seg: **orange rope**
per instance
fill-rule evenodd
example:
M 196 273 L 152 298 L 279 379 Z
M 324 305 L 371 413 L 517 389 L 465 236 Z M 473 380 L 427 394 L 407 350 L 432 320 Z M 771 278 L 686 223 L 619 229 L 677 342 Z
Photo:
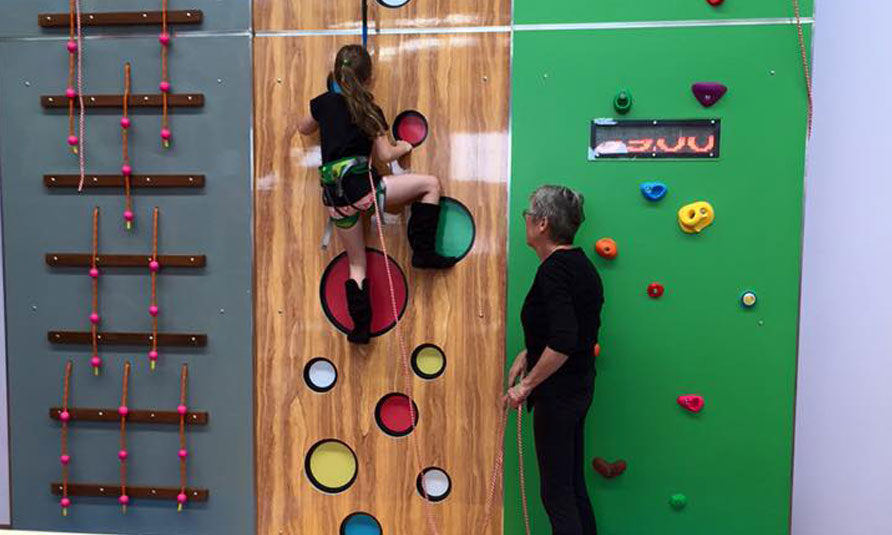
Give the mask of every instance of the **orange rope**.
M 159 222 L 159 208 L 155 207 L 153 213 L 153 237 L 152 262 L 157 262 L 158 258 Z M 152 318 L 152 352 L 157 358 L 158 340 L 158 319 L 156 314 Z M 156 284 L 157 271 L 151 269 L 151 298 L 150 307 L 157 307 L 157 282 Z M 154 371 L 156 364 L 156 359 L 150 359 L 150 368 Z
M 75 33 L 75 0 L 69 0 L 69 41 L 74 41 L 76 36 Z M 75 136 L 75 128 L 74 99 L 69 97 L 68 102 L 69 124 L 69 137 Z M 69 52 L 69 64 L 68 89 L 73 89 L 75 85 L 75 70 L 76 60 L 74 54 Z M 71 150 L 76 152 L 76 146 L 72 146 Z
M 186 406 L 187 381 L 188 373 L 188 366 L 184 363 L 181 368 L 180 395 L 180 406 Z M 185 497 L 186 491 L 187 475 L 186 456 L 181 454 L 180 459 L 180 493 Z M 180 451 L 186 451 L 185 420 L 186 415 L 183 412 L 179 417 L 179 427 Z M 178 501 L 178 511 L 182 510 L 183 504 Z
M 168 101 L 168 92 L 162 90 L 162 142 L 164 147 L 168 147 L 170 142 L 164 136 L 163 132 L 169 132 Z M 168 69 L 168 45 L 163 43 L 161 53 L 161 74 L 162 82 L 169 82 Z M 168 0 L 162 0 L 162 35 L 168 35 L 169 40 L 168 29 Z
M 813 111 L 812 85 L 806 47 L 804 37 L 804 33 L 800 15 L 800 8 L 798 0 L 792 0 L 797 24 L 798 37 L 800 48 L 808 102 L 807 121 L 807 129 L 808 137 L 810 137 L 812 131 Z
M 99 211 L 99 207 L 94 207 L 92 222 L 92 245 L 91 270 L 97 270 L 98 244 L 98 233 Z M 98 353 L 98 325 L 91 323 L 91 335 L 93 359 L 91 363 L 95 375 L 98 375 L 101 363 L 101 359 Z M 98 314 L 98 276 L 92 276 L 92 314 Z
M 522 435 L 522 419 L 523 403 L 517 409 L 517 438 L 518 452 L 519 474 L 519 482 L 521 495 L 523 515 L 525 523 L 525 531 L 526 535 L 531 534 L 527 499 L 525 485 L 523 452 Z
M 121 408 L 126 409 L 127 405 L 129 378 L 131 365 L 129 361 L 125 362 L 123 378 L 121 404 Z M 126 426 L 127 412 L 120 413 L 120 449 L 121 453 L 126 453 Z M 121 498 L 127 497 L 126 488 L 126 456 L 120 456 L 121 494 Z M 126 513 L 127 502 L 122 501 L 122 510 Z
M 68 451 L 68 421 L 62 419 L 61 446 L 62 472 L 62 484 L 63 516 L 67 516 L 67 505 L 69 501 L 68 494 L 68 489 L 69 471 L 68 464 L 69 460 Z M 63 394 L 62 407 L 62 412 L 68 412 L 70 387 L 70 379 L 73 365 L 72 361 L 68 361 L 65 370 Z
M 131 186 L 130 172 L 123 172 L 123 168 L 130 168 L 130 162 L 128 136 L 129 128 L 122 128 L 122 139 L 123 163 L 122 174 L 124 175 L 125 195 L 125 214 L 126 226 L 128 230 L 131 228 L 131 221 L 127 217 L 127 213 L 132 213 Z M 123 100 L 123 117 L 128 118 L 128 106 L 130 98 L 131 86 L 131 66 L 129 62 L 125 64 L 125 86 Z

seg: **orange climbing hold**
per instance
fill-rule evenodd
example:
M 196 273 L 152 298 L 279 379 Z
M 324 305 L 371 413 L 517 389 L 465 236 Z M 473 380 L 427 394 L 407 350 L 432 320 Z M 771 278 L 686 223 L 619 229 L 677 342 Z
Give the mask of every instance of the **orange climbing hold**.
M 612 259 L 616 257 L 618 253 L 617 243 L 612 238 L 602 238 L 596 242 L 595 247 L 597 254 L 606 259 Z

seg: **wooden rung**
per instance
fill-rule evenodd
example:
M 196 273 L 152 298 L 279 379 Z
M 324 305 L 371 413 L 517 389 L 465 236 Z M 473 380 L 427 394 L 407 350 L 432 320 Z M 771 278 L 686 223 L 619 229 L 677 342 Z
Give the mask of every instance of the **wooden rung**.
M 203 188 L 205 184 L 205 175 L 130 175 L 130 188 Z M 86 175 L 84 182 L 84 188 L 124 188 L 124 175 Z M 80 175 L 67 175 L 56 174 L 52 175 L 44 175 L 44 185 L 48 188 L 77 188 L 80 183 Z
M 123 95 L 84 95 L 84 108 L 123 108 Z M 178 94 L 170 93 L 168 97 L 168 107 L 193 108 L 202 107 L 204 103 L 204 95 L 200 93 L 182 93 Z M 163 94 L 151 94 L 131 95 L 128 104 L 131 108 L 161 108 L 163 104 Z M 70 99 L 65 95 L 42 95 L 40 104 L 45 108 L 68 108 Z M 74 98 L 75 108 L 79 108 L 80 99 Z
M 101 254 L 96 257 L 96 266 L 109 267 L 143 267 L 148 269 L 148 264 L 152 259 L 151 255 L 111 254 Z M 91 254 L 87 253 L 46 253 L 45 258 L 47 264 L 54 267 L 91 267 Z M 162 269 L 171 267 L 180 268 L 202 268 L 206 266 L 206 255 L 194 254 L 196 255 L 158 255 L 158 261 Z
M 135 12 L 119 12 L 81 13 L 81 26 L 111 26 L 134 25 L 162 25 L 162 11 L 137 11 Z M 196 10 L 167 10 L 168 24 L 201 24 L 203 17 L 203 11 L 195 9 Z M 49 28 L 63 27 L 68 28 L 70 24 L 70 13 L 43 13 L 38 15 L 38 23 L 40 27 Z
M 131 410 L 127 411 L 127 423 L 179 424 L 179 414 L 175 411 Z M 68 411 L 72 421 L 120 422 L 120 416 L 115 408 L 96 409 L 92 408 L 73 408 L 69 407 Z M 191 425 L 208 425 L 208 412 L 187 412 L 185 416 L 185 423 Z M 62 411 L 61 407 L 54 407 L 49 410 L 50 419 L 59 420 L 59 416 Z
M 68 483 L 66 492 L 70 496 L 84 496 L 118 498 L 121 493 L 121 483 L 113 483 L 104 485 Z M 170 500 L 175 501 L 180 491 L 180 487 L 155 487 L 133 486 L 127 485 L 126 489 L 127 495 L 132 499 L 147 499 Z M 209 497 L 209 490 L 187 487 L 185 491 L 188 497 L 188 502 L 207 502 Z M 51 487 L 51 492 L 56 495 L 62 495 L 63 487 L 62 482 L 52 482 Z
M 152 346 L 152 333 L 130 332 L 101 332 L 96 335 L 98 344 L 105 345 Z M 188 334 L 158 333 L 158 346 L 173 347 L 205 347 L 207 343 L 207 335 L 201 334 Z M 47 335 L 50 342 L 56 344 L 67 344 L 88 345 L 92 344 L 92 333 L 88 331 L 49 331 Z

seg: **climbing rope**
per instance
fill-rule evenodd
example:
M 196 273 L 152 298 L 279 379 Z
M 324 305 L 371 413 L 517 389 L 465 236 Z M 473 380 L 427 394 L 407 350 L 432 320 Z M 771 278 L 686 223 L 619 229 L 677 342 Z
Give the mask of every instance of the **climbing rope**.
M 74 0 L 76 16 L 77 50 L 77 96 L 79 103 L 79 136 L 77 140 L 80 178 L 79 181 L 78 191 L 82 191 L 85 180 L 85 154 L 84 150 L 85 124 L 85 112 L 83 92 L 83 70 L 82 66 L 83 46 L 83 37 L 81 19 L 81 11 L 80 0 Z
M 807 119 L 807 132 L 809 138 L 812 131 L 813 107 L 812 86 L 807 53 L 804 37 L 804 33 L 800 13 L 799 0 L 792 0 L 798 33 L 798 37 L 801 54 L 803 70 L 805 80 L 808 104 Z

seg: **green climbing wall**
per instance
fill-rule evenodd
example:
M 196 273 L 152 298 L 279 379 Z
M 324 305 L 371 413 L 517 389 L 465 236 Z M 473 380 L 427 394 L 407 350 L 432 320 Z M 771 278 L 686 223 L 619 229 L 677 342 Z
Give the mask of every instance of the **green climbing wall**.
M 576 239 L 599 268 L 606 288 L 594 402 L 587 423 L 587 458 L 626 459 L 629 469 L 619 477 L 608 481 L 587 466 L 587 479 L 601 534 L 744 534 L 777 535 L 788 532 L 799 286 L 804 154 L 807 108 L 796 26 L 783 23 L 726 26 L 517 31 L 514 44 L 507 362 L 523 347 L 519 311 L 539 262 L 525 243 L 521 212 L 534 188 L 546 182 L 566 185 L 585 193 L 587 218 Z M 631 88 L 635 101 L 627 119 L 721 119 L 721 158 L 710 160 L 586 160 L 591 119 L 615 116 L 612 97 L 623 87 Z M 694 11 L 712 15 L 707 2 L 638 2 L 634 13 L 625 1 L 566 1 L 567 9 L 546 14 L 549 3 L 517 1 L 518 23 L 601 20 L 593 5 L 620 19 L 697 18 Z M 514 438 L 511 432 L 506 442 L 505 534 L 523 533 Z M 551 533 L 538 494 L 538 481 L 529 414 L 524 415 L 527 482 L 534 534 Z M 675 216 L 682 205 L 706 199 L 715 207 L 716 222 L 697 236 L 682 233 Z M 728 94 L 712 108 L 703 108 L 692 96 L 690 85 L 699 81 L 719 81 L 729 86 Z M 785 2 L 752 2 L 736 16 L 789 16 Z M 648 203 L 638 191 L 641 181 L 663 181 L 670 193 L 659 203 Z M 595 240 L 610 236 L 618 242 L 619 257 L 610 262 L 593 253 Z M 694 416 L 675 404 L 678 394 L 703 394 L 706 409 Z M 744 310 L 738 296 L 750 288 L 759 296 L 756 308 Z M 675 511 L 667 503 L 673 493 L 684 493 L 689 501 L 686 509 Z M 654 280 L 666 286 L 662 299 L 650 300 L 645 289 Z M 683 5 L 678 17 L 669 15 L 667 6 Z M 651 5 L 659 14 L 651 18 L 642 5 Z

